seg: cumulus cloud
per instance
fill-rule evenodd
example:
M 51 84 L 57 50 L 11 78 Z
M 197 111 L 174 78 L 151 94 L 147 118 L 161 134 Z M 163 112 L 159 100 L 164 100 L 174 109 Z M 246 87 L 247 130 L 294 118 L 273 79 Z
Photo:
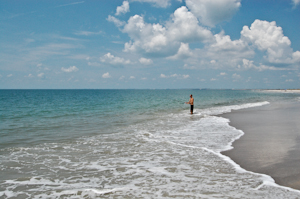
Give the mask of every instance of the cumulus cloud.
M 193 49 L 193 56 L 188 60 L 189 64 L 195 66 L 189 69 L 204 68 L 208 67 L 213 68 L 236 68 L 242 61 L 242 59 L 248 58 L 248 59 L 252 58 L 255 54 L 254 50 L 250 48 L 247 42 L 241 39 L 232 40 L 228 34 L 227 36 L 223 31 L 213 36 L 215 38 L 211 42 L 207 43 L 203 49 Z
M 149 24 L 145 23 L 143 17 L 138 15 L 136 15 L 129 18 L 128 23 L 124 26 L 123 32 L 127 33 L 131 39 L 131 41 L 126 43 L 125 46 L 125 52 L 135 52 L 137 51 L 147 53 L 168 53 L 172 48 L 176 47 L 176 44 L 171 45 L 173 44 L 168 45 L 169 43 L 168 39 L 166 35 L 166 28 L 159 24 Z
M 68 68 L 61 67 L 63 68 L 60 69 L 64 72 L 70 73 L 71 72 L 75 72 L 79 70 L 76 66 L 71 66 Z
M 129 2 L 127 1 L 123 1 L 123 4 L 122 5 L 117 7 L 116 12 L 115 16 L 116 15 L 124 14 L 128 12 L 129 12 Z
M 139 61 L 141 64 L 148 65 L 152 64 L 154 62 L 150 59 L 144 58 L 143 57 L 139 59 Z
M 276 22 L 271 22 L 255 20 L 250 27 L 244 25 L 240 39 L 233 40 L 223 31 L 214 35 L 209 29 L 200 25 L 199 21 L 203 24 L 209 26 L 213 26 L 223 20 L 228 20 L 238 10 L 241 5 L 241 0 L 217 0 L 213 1 L 207 0 L 186 0 L 186 5 L 175 10 L 168 21 L 164 23 L 149 23 L 145 22 L 143 16 L 137 15 L 131 16 L 127 22 L 122 22 L 114 17 L 109 16 L 109 20 L 115 23 L 123 33 L 129 34 L 130 40 L 124 44 L 124 52 L 132 52 L 144 55 L 148 57 L 164 57 L 170 59 L 185 59 L 184 68 L 195 69 L 208 67 L 217 69 L 224 68 L 244 69 L 267 70 L 277 70 L 280 64 L 296 64 L 300 62 L 300 51 L 293 52 L 290 40 L 284 35 L 281 27 L 276 26 Z M 251 59 L 255 58 L 255 53 L 257 49 L 265 53 L 264 60 L 256 60 L 255 65 Z M 204 48 L 198 48 L 190 49 L 190 43 L 196 42 L 204 44 Z M 138 61 L 143 64 L 148 64 L 153 62 L 141 57 Z
M 111 74 L 110 76 L 109 72 L 105 73 L 102 75 L 102 78 L 111 78 Z
M 120 21 L 120 20 L 113 16 L 109 15 L 107 19 L 109 22 L 113 22 L 117 27 L 120 27 L 126 24 L 124 21 Z
M 131 40 L 125 44 L 124 52 L 137 52 L 144 53 L 157 56 L 170 56 L 175 55 L 178 51 L 178 49 L 182 46 L 181 42 L 205 42 L 210 41 L 213 37 L 212 33 L 205 28 L 199 26 L 197 19 L 184 5 L 176 10 L 172 16 L 170 21 L 164 26 L 160 24 L 151 24 L 145 23 L 143 17 L 138 15 L 132 16 L 124 27 L 123 32 L 128 34 Z
M 260 71 L 267 70 L 287 70 L 292 66 L 298 66 L 300 62 L 300 51 L 293 52 L 291 46 L 291 42 L 288 37 L 284 36 L 282 28 L 276 25 L 276 22 L 272 22 L 257 20 L 255 20 L 250 27 L 244 25 L 240 39 L 235 40 L 231 40 L 230 36 L 225 34 L 223 31 L 214 35 L 214 41 L 207 43 L 203 49 L 197 49 L 193 50 L 193 57 L 188 60 L 189 65 L 197 66 L 197 68 L 206 67 L 208 66 L 212 68 L 219 68 L 229 67 L 237 69 L 243 69 L 247 70 L 252 69 Z M 255 51 L 260 50 L 263 55 L 263 60 L 256 60 L 256 63 L 252 60 L 255 56 Z
M 212 27 L 221 22 L 227 20 L 231 19 L 232 16 L 237 12 L 241 5 L 241 0 L 190 0 L 186 0 L 186 4 L 187 6 L 195 16 L 197 16 L 202 24 Z
M 212 39 L 212 34 L 210 31 L 203 27 L 199 25 L 198 20 L 193 13 L 189 12 L 187 8 L 188 7 L 182 6 L 175 11 L 172 17 L 172 21 L 167 24 L 168 35 L 171 39 L 176 41 L 187 42 L 200 41 L 204 42 Z
M 7 77 L 12 77 L 13 75 L 14 74 L 11 74 L 7 75 Z
M 267 52 L 264 58 L 271 63 L 282 64 L 291 64 L 295 63 L 300 62 L 300 52 L 298 51 L 294 52 L 290 45 L 292 44 L 288 37 L 284 36 L 283 32 L 281 27 L 277 26 L 275 21 L 271 22 L 266 21 L 262 21 L 257 19 L 252 24 L 250 28 L 248 26 L 244 26 L 241 32 L 242 39 L 248 42 L 254 46 L 261 51 Z
M 214 55 L 230 57 L 247 57 L 253 55 L 254 53 L 250 48 L 249 50 L 248 44 L 244 41 L 240 39 L 238 40 L 234 40 L 232 41 L 229 35 L 224 35 L 226 34 L 222 31 L 221 33 L 217 34 L 214 35 L 215 38 L 215 42 L 211 43 L 212 44 L 208 46 L 208 51 Z
M 129 80 L 130 79 L 135 79 L 135 76 L 130 76 Z
M 43 73 L 39 73 L 37 76 L 42 79 L 43 78 L 45 78 L 45 74 Z
M 242 66 L 239 65 L 238 68 L 247 69 L 254 69 L 259 71 L 270 70 L 288 70 L 285 68 L 280 68 L 272 66 L 268 66 L 260 63 L 259 66 L 256 66 L 254 63 L 254 61 L 251 61 L 247 59 L 243 59 L 242 62 Z
M 191 57 L 193 54 L 189 48 L 189 44 L 181 43 L 181 45 L 179 49 L 178 50 L 177 54 L 173 56 L 169 57 L 169 59 L 185 59 Z
M 173 74 L 168 76 L 164 74 L 161 74 L 160 77 L 163 78 L 173 78 L 182 79 L 186 79 L 190 77 L 189 75 L 183 74 L 184 75 L 178 74 Z
M 105 54 L 104 56 L 100 57 L 100 61 L 104 63 L 107 63 L 113 65 L 124 65 L 132 63 L 129 61 L 131 60 L 125 60 L 124 58 L 116 57 L 110 53 Z

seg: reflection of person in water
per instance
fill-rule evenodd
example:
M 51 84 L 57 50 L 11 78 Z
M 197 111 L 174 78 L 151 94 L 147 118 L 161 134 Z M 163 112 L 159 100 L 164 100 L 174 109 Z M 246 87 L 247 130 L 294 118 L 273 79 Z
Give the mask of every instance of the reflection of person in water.
M 191 93 L 189 102 L 185 102 L 186 104 L 190 104 L 190 111 L 192 115 L 193 113 L 194 103 L 194 99 Z

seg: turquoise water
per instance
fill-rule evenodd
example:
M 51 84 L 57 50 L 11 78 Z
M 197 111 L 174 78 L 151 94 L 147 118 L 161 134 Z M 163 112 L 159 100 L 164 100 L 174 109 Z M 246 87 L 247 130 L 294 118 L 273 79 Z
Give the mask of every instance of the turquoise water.
M 264 97 L 270 97 L 263 93 L 257 93 L 249 91 L 215 90 L 0 90 L 0 105 L 1 120 L 0 133 L 1 138 L 0 147 L 21 146 L 28 144 L 36 144 L 51 141 L 58 141 L 65 140 L 102 133 L 111 133 L 115 132 L 115 127 L 126 125 L 149 119 L 156 114 L 177 113 L 189 108 L 184 102 L 189 100 L 190 93 L 193 93 L 196 100 L 195 108 L 202 109 L 218 106 L 222 106 L 262 101 Z
M 273 183 L 270 177 L 245 171 L 219 153 L 230 148 L 232 142 L 242 136 L 242 132 L 228 125 L 229 121 L 216 115 L 238 109 L 265 105 L 269 103 L 281 101 L 299 101 L 299 94 L 275 93 L 247 90 L 0 90 L 0 198 L 16 197 L 21 198 L 92 198 L 96 197 L 113 198 L 184 198 L 188 197 L 217 198 L 266 198 L 299 197 L 300 193 L 287 190 Z M 195 101 L 194 115 L 189 115 L 189 106 L 183 103 L 189 100 L 189 94 L 193 94 Z

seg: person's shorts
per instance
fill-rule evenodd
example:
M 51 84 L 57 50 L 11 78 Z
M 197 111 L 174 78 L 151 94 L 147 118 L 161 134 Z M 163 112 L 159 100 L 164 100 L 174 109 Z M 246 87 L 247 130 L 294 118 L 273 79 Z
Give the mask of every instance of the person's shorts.
M 193 112 L 194 105 L 190 105 L 190 111 Z

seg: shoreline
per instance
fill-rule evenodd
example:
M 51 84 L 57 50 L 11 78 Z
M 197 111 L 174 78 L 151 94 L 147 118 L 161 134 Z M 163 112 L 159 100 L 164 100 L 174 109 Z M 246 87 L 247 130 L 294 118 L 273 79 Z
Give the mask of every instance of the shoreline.
M 300 89 L 264 89 L 259 91 L 267 92 L 282 93 L 300 93 Z
M 259 107 L 237 110 L 227 113 L 219 115 L 230 120 L 229 125 L 243 131 L 244 135 L 234 141 L 232 145 L 233 149 L 221 152 L 222 154 L 227 156 L 243 168 L 249 171 L 265 174 L 271 176 L 277 184 L 295 189 L 300 190 L 300 135 L 300 126 L 298 119 L 300 116 L 300 102 L 285 102 L 283 103 L 273 103 Z

